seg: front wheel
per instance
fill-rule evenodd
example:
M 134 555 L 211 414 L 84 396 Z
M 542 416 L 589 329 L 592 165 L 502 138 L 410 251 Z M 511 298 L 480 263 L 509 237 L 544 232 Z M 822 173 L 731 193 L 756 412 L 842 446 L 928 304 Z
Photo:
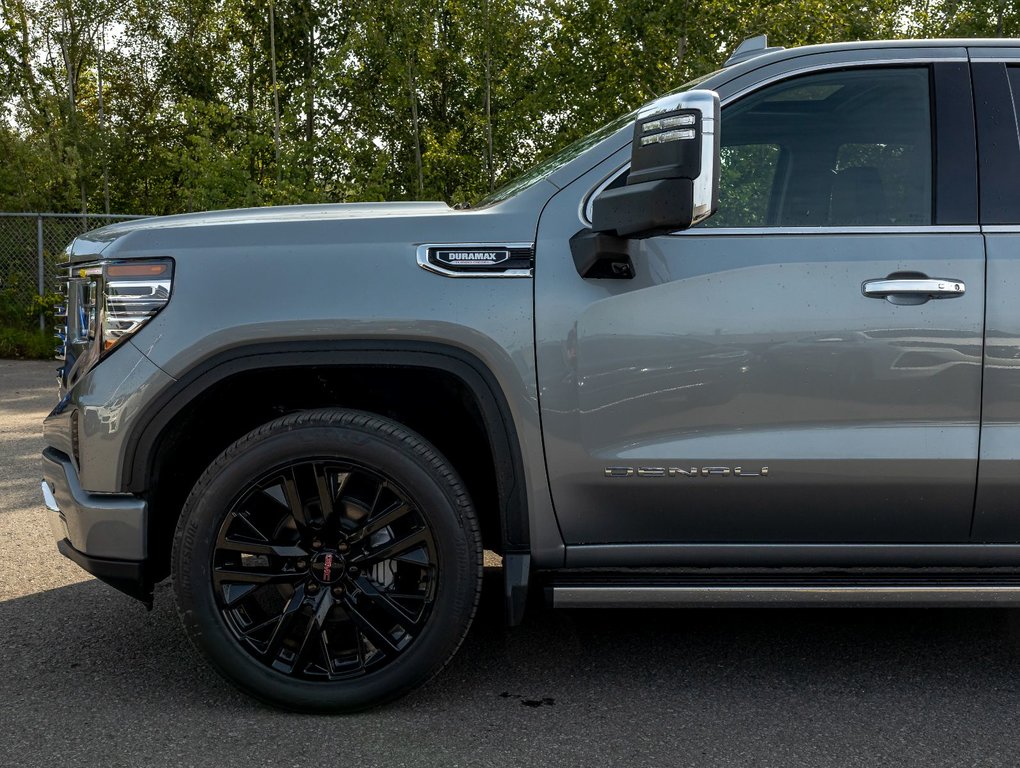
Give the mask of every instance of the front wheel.
M 396 423 L 364 412 L 333 409 L 302 412 L 275 420 L 246 435 L 224 451 L 202 475 L 185 504 L 173 543 L 172 574 L 178 612 L 192 642 L 223 676 L 244 691 L 276 706 L 303 711 L 356 711 L 396 698 L 427 681 L 449 661 L 463 640 L 473 618 L 481 588 L 482 558 L 477 519 L 464 487 L 451 466 L 426 440 Z

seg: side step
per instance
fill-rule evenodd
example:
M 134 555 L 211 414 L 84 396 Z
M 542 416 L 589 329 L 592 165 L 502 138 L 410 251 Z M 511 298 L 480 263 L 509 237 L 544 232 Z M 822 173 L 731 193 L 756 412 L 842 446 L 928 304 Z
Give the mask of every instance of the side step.
M 546 593 L 554 608 L 659 608 L 714 607 L 880 606 L 891 607 L 928 606 L 1020 606 L 1020 582 L 1011 581 L 977 583 L 965 581 L 938 583 L 929 581 L 920 583 L 840 583 L 829 580 L 791 584 L 735 583 L 666 584 L 552 584 Z

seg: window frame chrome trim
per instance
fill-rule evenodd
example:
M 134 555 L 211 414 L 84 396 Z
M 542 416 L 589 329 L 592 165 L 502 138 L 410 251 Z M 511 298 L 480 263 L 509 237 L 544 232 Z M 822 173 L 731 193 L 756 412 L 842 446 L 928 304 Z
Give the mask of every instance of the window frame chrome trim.
M 587 227 L 591 227 L 591 219 L 593 211 L 593 203 L 595 198 L 615 181 L 625 173 L 629 171 L 630 165 L 629 159 L 625 164 L 621 166 L 611 173 L 583 198 L 579 207 L 578 214 L 582 224 Z
M 428 253 L 430 249 L 503 249 L 507 250 L 522 249 L 530 249 L 534 261 L 535 242 L 461 242 L 447 243 L 429 243 L 419 244 L 416 248 L 416 259 L 418 266 L 429 272 L 446 277 L 457 278 L 532 278 L 534 271 L 533 267 L 526 269 L 511 269 L 499 271 L 473 270 L 469 272 L 461 272 L 447 269 L 429 262 Z
M 1020 52 L 1016 51 L 1016 46 L 968 46 L 969 61 L 973 63 L 1002 63 L 1008 65 L 1020 63 Z M 1009 53 L 1001 53 L 1004 51 L 1009 51 Z
M 768 234 L 788 236 L 811 235 L 880 235 L 903 234 L 981 234 L 980 225 L 883 225 L 873 226 L 767 227 L 745 228 L 738 227 L 693 229 L 668 233 L 668 237 L 694 237 L 712 235 L 737 237 L 742 236 L 755 237 Z
M 780 73 L 771 76 L 747 86 L 721 99 L 721 108 L 725 108 L 731 103 L 774 83 L 804 74 L 836 69 L 854 69 L 890 65 L 899 66 L 911 64 L 922 66 L 929 66 L 940 63 L 969 63 L 969 56 L 925 57 L 905 57 L 901 57 L 825 63 L 811 66 L 806 65 Z M 613 171 L 594 188 L 583 197 L 578 208 L 578 216 L 583 226 L 591 227 L 591 218 L 594 197 L 621 175 L 630 169 L 630 159 Z M 773 231 L 777 228 L 755 228 Z M 679 230 L 669 235 L 680 234 Z

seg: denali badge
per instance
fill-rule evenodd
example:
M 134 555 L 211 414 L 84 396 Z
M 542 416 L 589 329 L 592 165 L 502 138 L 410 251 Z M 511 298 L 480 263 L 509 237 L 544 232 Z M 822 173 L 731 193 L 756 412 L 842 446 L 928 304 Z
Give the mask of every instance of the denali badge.
M 461 250 L 436 250 L 435 255 L 436 260 L 445 265 L 453 267 L 476 266 L 494 266 L 508 261 L 510 257 L 510 251 L 505 249 L 465 249 Z
M 616 466 L 604 468 L 605 477 L 611 478 L 642 477 L 660 478 L 671 477 L 730 477 L 769 477 L 769 468 L 764 466 L 755 471 L 751 468 L 714 466 L 696 467 L 636 467 Z

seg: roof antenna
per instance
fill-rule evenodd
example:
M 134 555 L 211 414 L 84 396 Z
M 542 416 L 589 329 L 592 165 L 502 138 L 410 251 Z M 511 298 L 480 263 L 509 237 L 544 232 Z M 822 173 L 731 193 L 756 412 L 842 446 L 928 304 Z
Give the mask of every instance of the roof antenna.
M 775 51 L 784 50 L 782 46 L 768 47 L 767 35 L 762 34 L 757 36 L 749 37 L 742 41 L 734 52 L 725 62 L 724 67 L 728 67 L 741 62 Z

